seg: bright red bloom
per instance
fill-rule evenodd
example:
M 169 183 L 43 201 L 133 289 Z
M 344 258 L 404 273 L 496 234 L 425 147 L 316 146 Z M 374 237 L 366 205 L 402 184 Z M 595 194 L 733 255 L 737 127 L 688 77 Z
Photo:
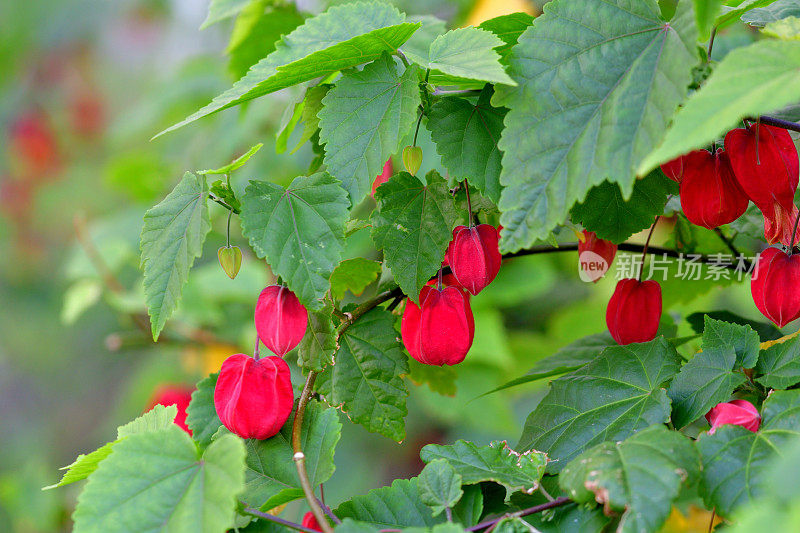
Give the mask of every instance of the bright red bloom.
M 650 341 L 655 338 L 662 312 L 662 297 L 660 284 L 653 280 L 641 281 L 629 278 L 619 281 L 607 307 L 606 320 L 609 331 L 616 342 L 621 345 Z
M 594 232 L 585 230 L 583 232 L 583 240 L 579 239 L 578 244 L 579 268 L 589 281 L 596 282 L 604 276 L 614 259 L 617 251 L 618 246 L 610 241 L 598 238 Z
M 696 150 L 684 156 L 684 170 L 680 188 L 680 198 L 683 212 L 692 223 L 710 229 L 732 222 L 741 216 L 747 208 L 749 200 L 739 185 L 731 167 L 728 155 L 721 148 L 713 154 L 705 150 Z
M 751 282 L 751 291 L 755 304 L 762 314 L 780 327 L 782 327 L 800 317 L 800 255 L 796 254 L 789 255 L 777 248 L 769 248 L 760 254 Z
M 496 227 L 486 224 L 475 226 L 458 226 L 453 231 L 453 238 L 447 250 L 446 259 L 450 266 L 451 270 L 460 284 L 471 294 L 476 295 L 494 279 L 499 271 L 502 257 L 499 251 L 499 233 Z
M 381 174 L 377 175 L 373 182 L 371 194 L 373 198 L 377 188 L 381 185 L 387 182 L 393 174 L 393 165 L 391 159 L 388 159 L 383 166 Z
M 668 162 L 661 165 L 662 172 L 670 179 L 680 184 L 682 180 L 684 172 L 684 166 L 686 155 L 682 155 Z
M 780 204 L 776 203 L 772 205 L 772 211 L 761 211 L 764 215 L 765 234 L 765 238 L 770 245 L 779 242 L 787 246 L 793 246 L 792 239 L 795 222 L 798 216 L 798 208 L 793 205 L 791 211 L 786 211 Z
M 301 525 L 307 528 L 322 532 L 322 529 L 312 512 L 307 512 L 303 517 Z
M 244 354 L 236 354 L 229 357 L 223 362 L 217 381 L 214 394 L 214 401 L 216 412 L 225 427 L 242 438 L 266 439 L 276 435 L 287 420 L 292 410 L 294 400 L 289 366 L 282 358 L 275 356 L 265 357 L 257 360 Z
M 733 401 L 716 404 L 705 416 L 712 428 L 707 432 L 713 435 L 718 427 L 728 424 L 739 425 L 752 432 L 756 432 L 759 428 L 761 420 L 761 416 L 753 404 L 745 400 L 731 400 Z
M 413 358 L 424 364 L 441 366 L 457 364 L 463 361 L 472 344 L 474 337 L 474 321 L 467 294 L 455 287 L 447 287 L 441 290 L 436 287 L 425 285 L 420 292 L 420 307 L 409 299 L 405 309 L 401 324 L 401 334 L 403 343 Z
M 275 354 L 282 356 L 289 352 L 299 344 L 305 334 L 308 321 L 307 311 L 294 294 L 288 288 L 278 285 L 267 286 L 260 294 L 255 309 L 255 323 L 258 336 L 262 343 Z
M 182 385 L 163 385 L 157 388 L 145 411 L 151 410 L 156 405 L 161 405 L 166 406 L 175 405 L 177 409 L 177 413 L 174 422 L 191 436 L 192 432 L 188 427 L 186 423 L 187 414 L 186 410 L 190 402 L 194 387 Z

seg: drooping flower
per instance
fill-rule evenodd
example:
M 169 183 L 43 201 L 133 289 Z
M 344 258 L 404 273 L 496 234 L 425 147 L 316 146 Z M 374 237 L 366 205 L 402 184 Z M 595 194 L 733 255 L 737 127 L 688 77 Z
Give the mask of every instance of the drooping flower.
M 499 249 L 499 233 L 496 227 L 486 224 L 482 224 L 475 226 L 458 226 L 453 231 L 453 237 L 447 250 L 446 259 L 455 277 L 464 288 L 473 295 L 477 294 L 484 288 L 493 281 L 499 271 L 502 259 Z
M 294 294 L 288 288 L 278 285 L 273 285 L 265 288 L 259 296 L 255 310 L 255 324 L 259 339 L 269 350 L 278 355 L 283 356 L 299 344 L 306 332 L 308 320 L 307 311 Z
M 660 285 L 655 280 L 640 281 L 636 279 L 627 278 L 619 281 L 607 307 L 606 320 L 609 331 L 616 342 L 621 345 L 650 341 L 655 338 L 662 312 L 662 297 Z
M 736 399 L 729 402 L 719 403 L 708 412 L 705 417 L 712 428 L 707 432 L 713 435 L 718 427 L 728 424 L 739 425 L 752 432 L 756 432 L 759 428 L 761 420 L 761 416 L 753 404 L 745 400 Z

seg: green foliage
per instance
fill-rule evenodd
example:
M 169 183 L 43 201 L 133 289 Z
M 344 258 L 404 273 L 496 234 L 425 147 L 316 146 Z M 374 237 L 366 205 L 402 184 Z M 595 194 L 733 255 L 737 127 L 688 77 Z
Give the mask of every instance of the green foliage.
M 719 15 L 716 20 L 716 24 L 719 28 L 730 24 L 740 18 L 744 19 L 748 18 L 748 12 L 767 7 L 775 2 L 775 0 L 744 0 L 735 5 L 738 2 L 725 2 L 725 4 L 731 4 L 730 6 L 726 5 L 723 6 Z
M 250 181 L 242 201 L 242 220 L 243 232 L 258 256 L 266 258 L 275 273 L 280 275 L 301 302 L 313 310 L 320 310 L 324 305 L 323 300 L 330 287 L 329 277 L 340 260 L 344 242 L 344 228 L 348 217 L 347 210 L 349 204 L 346 193 L 335 179 L 325 173 L 318 173 L 309 177 L 301 176 L 294 179 L 288 189 L 264 181 Z
M 754 7 L 747 12 L 741 15 L 741 20 L 749 25 L 759 27 L 763 27 L 771 23 L 776 22 L 791 17 L 800 16 L 800 4 L 795 0 L 779 0 L 770 2 L 758 2 L 759 5 L 763 5 L 763 7 Z M 743 4 L 750 4 L 753 2 L 743 2 Z
M 220 168 L 198 171 L 197 174 L 202 175 L 206 175 L 210 174 L 215 175 L 222 175 L 229 174 L 233 171 L 241 167 L 246 163 L 263 147 L 263 143 L 258 143 L 250 148 L 249 150 L 228 164 Z
M 420 25 L 404 22 L 404 17 L 392 5 L 376 2 L 364 1 L 333 7 L 322 14 L 309 19 L 301 26 L 284 37 L 278 42 L 274 51 L 251 68 L 249 72 L 230 89 L 215 98 L 206 106 L 185 119 L 158 134 L 158 136 L 181 127 L 205 116 L 296 84 L 375 60 L 385 52 L 393 52 L 412 35 Z
M 529 492 L 537 488 L 547 463 L 547 457 L 544 453 L 531 450 L 520 454 L 509 448 L 505 442 L 497 441 L 487 446 L 478 446 L 470 442 L 459 440 L 455 444 L 446 446 L 431 444 L 425 446 L 420 453 L 421 458 L 428 463 L 443 459 L 453 466 L 462 479 L 464 484 L 473 484 L 485 481 L 493 481 L 505 486 L 512 492 L 519 490 Z
M 416 302 L 422 287 L 439 270 L 452 234 L 455 220 L 455 209 L 446 183 L 437 172 L 433 171 L 426 176 L 427 185 L 423 185 L 418 179 L 405 172 L 399 173 L 377 189 L 375 196 L 379 209 L 372 214 L 372 239 L 378 249 L 383 249 L 386 264 L 391 270 L 396 281 L 406 295 Z
M 411 20 L 421 23 L 421 27 L 416 31 L 400 49 L 407 59 L 419 65 L 427 65 L 429 60 L 429 49 L 432 42 L 438 37 L 446 33 L 447 29 L 446 22 L 432 15 L 424 15 L 417 17 L 413 17 Z
M 323 106 L 322 101 L 327 94 L 331 87 L 330 85 L 322 84 L 307 89 L 302 105 L 301 121 L 303 124 L 303 130 L 301 138 L 293 151 L 295 151 L 306 142 L 310 141 L 319 129 L 319 121 L 318 113 L 322 110 Z
M 793 40 L 800 40 L 800 18 L 796 16 L 792 16 L 776 21 L 768 23 L 762 30 L 763 35 L 780 39 Z
M 422 502 L 430 507 L 434 516 L 441 514 L 446 508 L 452 508 L 461 498 L 464 492 L 461 488 L 462 478 L 450 464 L 449 462 L 443 459 L 439 459 L 430 462 L 422 471 L 418 478 L 419 497 Z
M 193 262 L 201 254 L 203 242 L 211 228 L 207 203 L 209 189 L 206 180 L 187 171 L 174 190 L 161 202 L 146 212 L 141 237 L 141 262 L 144 272 L 144 291 L 151 322 L 153 340 L 157 339 L 168 318 L 176 308 Z
M 671 126 L 658 149 L 649 154 L 639 167 L 639 172 L 646 172 L 659 164 L 670 160 L 693 149 L 706 146 L 732 128 L 736 127 L 743 117 L 756 116 L 779 109 L 800 99 L 800 43 L 791 41 L 762 41 L 733 50 L 719 63 L 702 88 L 693 94 L 676 114 Z
M 444 516 L 434 517 L 430 508 L 423 503 L 419 497 L 418 478 L 413 478 L 408 480 L 400 479 L 393 481 L 391 485 L 369 491 L 366 495 L 357 496 L 343 503 L 333 513 L 342 520 L 349 518 L 367 523 L 381 529 L 391 529 L 415 526 L 432 526 L 445 520 Z
M 716 24 L 716 19 L 722 8 L 723 0 L 693 0 L 694 9 L 699 40 L 703 41 L 709 38 L 711 30 Z
M 326 307 L 322 311 L 309 313 L 309 321 L 306 333 L 298 347 L 298 361 L 300 366 L 308 370 L 318 372 L 328 365 L 333 364 L 333 356 L 337 348 L 336 339 L 336 332 L 333 324 L 331 307 Z
M 226 435 L 211 444 L 201 455 L 185 432 L 175 425 L 158 431 L 131 435 L 115 445 L 111 455 L 98 466 L 80 496 L 73 518 L 75 531 L 125 531 L 164 530 L 180 532 L 219 532 L 231 526 L 234 519 L 236 497 L 241 489 L 244 478 L 244 447 L 241 440 L 231 435 Z
M 203 29 L 218 22 L 234 16 L 249 4 L 252 0 L 211 0 L 207 16 L 200 29 Z
M 358 204 L 370 191 L 372 182 L 381 171 L 386 160 L 401 148 L 400 143 L 416 123 L 420 101 L 417 69 L 412 66 L 403 71 L 392 57 L 385 53 L 381 57 L 361 70 L 353 69 L 344 73 L 322 100 L 323 107 L 319 114 L 320 142 L 325 145 L 325 163 L 330 173 L 342 181 L 349 194 L 353 205 Z
M 418 362 L 412 358 L 408 358 L 409 370 L 409 379 L 417 385 L 427 384 L 431 390 L 440 394 L 447 396 L 454 396 L 457 391 L 456 381 L 457 373 L 454 367 L 445 365 L 440 367 L 432 365 L 426 365 Z
M 303 497 L 303 492 L 294 462 L 291 436 L 294 417 L 292 415 L 279 434 L 269 439 L 263 440 L 248 439 L 244 441 L 247 452 L 243 499 L 249 505 L 266 511 L 293 500 Z M 307 405 L 301 432 L 301 443 L 305 456 L 305 464 L 312 486 L 316 486 L 328 480 L 335 471 L 334 454 L 341 432 L 341 424 L 335 409 L 326 407 L 318 402 L 312 401 Z
M 674 347 L 662 337 L 657 337 L 654 342 L 608 347 L 592 362 L 568 375 L 553 381 L 549 392 L 527 419 L 517 448 L 523 450 L 535 449 L 547 453 L 553 462 L 548 463 L 548 472 L 557 473 L 572 459 L 586 449 L 604 441 L 620 440 L 653 424 L 667 422 L 670 412 L 670 401 L 662 385 L 677 373 L 681 360 Z
M 759 337 L 750 327 L 730 324 L 706 317 L 703 335 L 703 350 L 682 367 L 670 386 L 668 393 L 672 401 L 672 421 L 677 428 L 681 428 L 689 424 L 706 413 L 718 403 L 728 401 L 736 388 L 747 380 L 742 369 L 755 366 L 759 350 Z
M 731 517 L 735 509 L 769 493 L 770 477 L 769 464 L 798 442 L 800 435 L 800 421 L 796 415 L 800 405 L 800 391 L 775 391 L 764 401 L 761 412 L 762 420 L 760 429 L 754 433 L 740 426 L 726 425 L 718 428 L 713 435 L 703 434 L 695 441 L 703 463 L 701 493 L 709 507 L 715 507 L 720 516 Z
M 537 240 L 546 238 L 550 231 L 563 221 L 573 203 L 584 199 L 591 188 L 607 180 L 619 185 L 624 198 L 630 197 L 641 162 L 659 142 L 673 112 L 682 101 L 691 78 L 691 69 L 697 61 L 695 21 L 687 2 L 681 2 L 674 18 L 668 24 L 662 18 L 655 0 L 636 2 L 589 0 L 556 0 L 545 5 L 544 13 L 521 37 L 512 51 L 510 72 L 518 87 L 498 92 L 492 103 L 509 108 L 504 132 L 499 145 L 504 154 L 501 181 L 504 188 L 499 205 L 504 229 L 501 250 L 507 252 L 527 247 Z M 553 45 L 561 42 L 569 35 L 569 45 Z
M 678 497 L 681 486 L 685 480 L 690 484 L 698 479 L 700 467 L 698 456 L 690 439 L 659 424 L 641 431 L 621 442 L 605 442 L 586 451 L 568 464 L 559 477 L 559 484 L 578 503 L 601 503 L 606 511 L 623 513 L 617 531 L 624 532 L 658 531 L 670 513 L 672 502 Z
M 186 425 L 192 432 L 192 437 L 199 445 L 204 447 L 210 444 L 213 436 L 222 425 L 222 423 L 217 414 L 214 402 L 214 393 L 219 372 L 215 372 L 198 382 L 196 390 L 192 393 L 191 400 L 187 409 Z
M 596 233 L 598 237 L 609 240 L 617 244 L 625 241 L 633 235 L 652 226 L 654 217 L 664 213 L 664 209 L 669 195 L 677 192 L 674 182 L 665 177 L 660 171 L 655 171 L 635 182 L 631 196 L 626 201 L 618 184 L 606 181 L 590 190 L 584 202 L 574 205 L 570 212 L 571 216 L 576 222 L 580 222 L 585 228 Z
M 475 103 L 463 98 L 447 97 L 441 99 L 433 105 L 429 114 L 427 126 L 430 131 L 438 152 L 453 181 L 462 181 L 466 179 L 484 195 L 494 202 L 498 202 L 500 195 L 500 185 L 499 180 L 502 154 L 497 146 L 503 127 L 504 109 L 491 107 L 490 101 L 493 91 L 488 85 L 483 90 Z
M 500 16 L 482 22 L 478 28 L 492 32 L 505 43 L 501 46 L 495 47 L 495 49 L 501 57 L 501 62 L 507 65 L 507 59 L 512 47 L 517 43 L 520 36 L 531 24 L 534 20 L 532 16 L 526 13 L 518 12 Z
M 759 377 L 755 380 L 768 388 L 785 389 L 800 383 L 800 341 L 797 336 L 782 343 L 775 344 L 769 347 L 760 354 L 755 370 Z
M 362 425 L 371 432 L 377 432 L 397 441 L 405 439 L 405 425 L 407 388 L 402 378 L 408 371 L 406 356 L 398 341 L 392 315 L 385 310 L 375 309 L 366 314 L 346 330 L 339 338 L 339 348 L 335 356 L 336 363 L 317 377 L 316 387 L 328 403 L 342 409 L 352 421 Z
M 421 66 L 432 71 L 431 81 L 443 84 L 449 84 L 460 79 L 474 80 L 512 85 L 516 84 L 505 72 L 500 62 L 500 56 L 494 48 L 503 46 L 504 42 L 492 33 L 475 27 L 457 28 L 439 36 L 432 42 L 428 51 L 427 62 Z
M 342 261 L 336 268 L 331 276 L 331 293 L 334 298 L 338 299 L 342 299 L 348 290 L 356 296 L 360 295 L 368 285 L 376 280 L 380 274 L 381 270 L 381 266 L 380 262 L 359 257 L 355 258 Z

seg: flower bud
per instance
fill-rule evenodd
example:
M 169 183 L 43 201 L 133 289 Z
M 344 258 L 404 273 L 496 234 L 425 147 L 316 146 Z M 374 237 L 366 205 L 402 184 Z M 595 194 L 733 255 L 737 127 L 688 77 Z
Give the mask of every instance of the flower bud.
M 499 232 L 495 227 L 485 224 L 475 226 L 458 226 L 453 231 L 453 238 L 447 250 L 446 259 L 454 275 L 460 284 L 471 294 L 476 295 L 494 279 L 499 271 L 502 257 L 499 251 Z
M 682 180 L 684 172 L 684 163 L 686 155 L 682 155 L 668 162 L 661 165 L 660 167 L 663 173 L 670 179 L 680 184 Z
M 607 240 L 598 238 L 594 232 L 585 230 L 578 234 L 578 244 L 579 266 L 582 280 L 596 282 L 605 275 L 614 259 L 617 251 L 617 245 Z
M 751 292 L 756 306 L 763 315 L 769 319 L 779 327 L 783 327 L 790 322 L 800 317 L 800 255 L 795 254 L 789 255 L 777 248 L 768 248 L 760 254 L 751 281 Z
M 655 338 L 662 312 L 662 298 L 660 285 L 654 280 L 641 281 L 629 278 L 619 281 L 607 307 L 606 320 L 609 331 L 616 342 L 621 345 L 650 341 Z
M 288 288 L 278 285 L 267 286 L 260 294 L 255 308 L 255 324 L 258 336 L 262 343 L 270 350 L 277 355 L 283 356 L 297 346 L 305 334 L 308 321 L 307 311 L 294 294 Z
M 393 165 L 391 159 L 388 159 L 385 163 L 382 170 L 381 174 L 377 175 L 373 182 L 372 187 L 371 194 L 373 198 L 377 188 L 384 183 L 388 181 L 393 174 Z
M 157 405 L 161 405 L 166 406 L 175 405 L 177 409 L 177 413 L 174 422 L 191 436 L 192 432 L 188 427 L 186 423 L 187 414 L 186 410 L 191 400 L 191 396 L 195 388 L 190 386 L 180 385 L 165 385 L 157 388 L 146 409 L 147 412 Z
M 436 287 L 425 285 L 420 292 L 420 307 L 409 299 L 404 312 L 401 324 L 401 334 L 403 343 L 412 357 L 421 363 L 431 365 L 453 365 L 463 361 L 472 344 L 474 336 L 474 322 L 468 295 L 458 288 L 448 287 L 440 290 Z
M 760 427 L 761 417 L 757 409 L 749 402 L 745 400 L 731 400 L 733 401 L 716 404 L 705 416 L 712 428 L 707 432 L 713 435 L 718 427 L 728 424 L 741 426 L 750 431 L 755 433 Z
M 225 246 L 218 249 L 218 260 L 223 270 L 229 278 L 234 279 L 238 273 L 240 269 L 242 261 L 242 252 L 238 246 Z
M 294 400 L 289 367 L 283 359 L 275 356 L 265 357 L 257 360 L 244 354 L 237 354 L 229 357 L 223 362 L 214 392 L 214 403 L 217 414 L 225 427 L 242 438 L 266 439 L 276 435 L 287 420 L 292 410 Z
M 307 512 L 303 517 L 301 525 L 306 528 L 321 532 L 323 531 L 319 524 L 316 518 L 312 512 Z
M 404 166 L 407 172 L 412 175 L 415 175 L 421 166 L 423 157 L 422 149 L 418 146 L 406 146 L 402 153 L 402 158 Z
M 740 187 L 733 173 L 728 156 L 721 148 L 713 154 L 705 150 L 696 150 L 684 156 L 684 167 L 683 178 L 680 185 L 680 198 L 683 212 L 692 223 L 710 229 L 732 222 L 741 216 L 747 208 L 749 200 Z

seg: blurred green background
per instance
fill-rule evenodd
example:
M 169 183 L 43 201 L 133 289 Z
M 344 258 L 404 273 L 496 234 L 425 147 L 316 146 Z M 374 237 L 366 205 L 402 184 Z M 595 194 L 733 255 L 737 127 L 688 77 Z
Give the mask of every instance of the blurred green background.
M 254 301 L 270 274 L 249 252 L 235 223 L 232 238 L 245 252 L 245 262 L 237 279 L 231 282 L 218 267 L 215 251 L 224 243 L 225 211 L 212 204 L 213 231 L 185 289 L 182 304 L 157 345 L 138 327 L 144 307 L 138 263 L 138 240 L 143 212 L 169 192 L 184 171 L 218 167 L 260 141 L 266 146 L 232 179 L 239 191 L 250 177 L 285 183 L 305 171 L 314 155 L 307 144 L 292 154 L 276 154 L 276 135 L 303 89 L 288 90 L 217 115 L 150 143 L 150 136 L 197 109 L 226 88 L 273 44 L 268 30 L 253 31 L 226 54 L 232 29 L 242 24 L 234 18 L 200 31 L 209 0 L 30 0 L 26 2 L 1 1 L 0 6 L 0 271 L 0 531 L 40 532 L 70 530 L 69 517 L 81 484 L 45 492 L 40 488 L 58 481 L 58 468 L 115 437 L 115 427 L 143 413 L 158 387 L 168 384 L 193 384 L 234 352 L 252 350 Z M 494 283 L 472 301 L 476 325 L 475 343 L 465 363 L 457 367 L 456 394 L 444 397 L 423 386 L 410 385 L 408 438 L 400 445 L 347 423 L 337 454 L 337 472 L 324 489 L 330 505 L 399 477 L 417 475 L 421 466 L 417 454 L 423 444 L 467 438 L 482 443 L 503 438 L 514 446 L 526 416 L 544 392 L 544 381 L 485 396 L 480 395 L 526 372 L 532 364 L 573 340 L 603 330 L 605 306 L 616 282 L 609 277 L 594 285 L 579 281 L 575 252 L 532 256 L 507 262 Z M 665 304 L 681 335 L 691 333 L 683 317 L 694 311 L 723 307 L 758 319 L 746 285 L 703 281 L 664 283 Z M 393 2 L 411 15 L 435 14 L 456 27 L 522 8 L 536 14 L 539 5 L 522 1 L 404 0 Z M 375 256 L 367 231 L 361 230 L 349 240 L 347 256 Z M 423 128 L 424 171 L 437 165 L 435 151 Z M 304 14 L 322 11 L 327 1 L 298 0 L 297 9 Z M 745 32 L 721 35 L 715 52 L 723 54 L 727 43 L 750 38 Z M 656 233 L 657 244 L 670 240 L 671 223 L 667 220 Z M 298 503 L 283 511 L 289 519 L 297 519 L 305 509 Z M 705 235 L 709 252 L 726 250 L 712 235 Z M 575 241 L 567 229 L 558 238 Z

